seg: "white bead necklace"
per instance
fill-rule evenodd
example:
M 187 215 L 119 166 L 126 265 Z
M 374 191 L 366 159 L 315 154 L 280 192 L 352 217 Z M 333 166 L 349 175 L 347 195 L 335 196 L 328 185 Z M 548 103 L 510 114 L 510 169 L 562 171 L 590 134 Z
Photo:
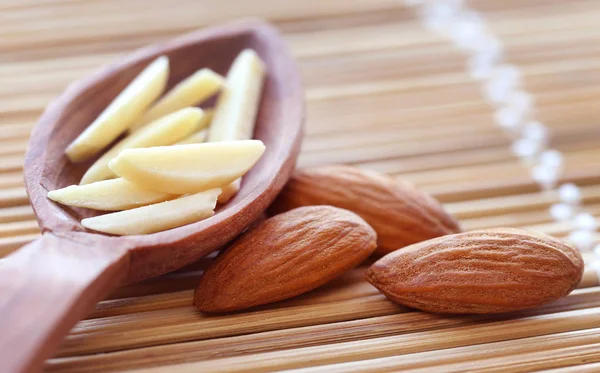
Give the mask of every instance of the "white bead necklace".
M 567 239 L 583 253 L 593 249 L 596 259 L 600 259 L 600 245 L 595 245 L 596 219 L 581 208 L 581 191 L 575 184 L 569 183 L 556 187 L 563 171 L 563 155 L 558 151 L 548 147 L 549 133 L 548 128 L 534 119 L 534 105 L 532 96 L 521 87 L 521 73 L 518 67 L 506 62 L 503 45 L 499 39 L 490 32 L 482 15 L 468 7 L 463 0 L 403 0 L 405 5 L 416 8 L 424 25 L 429 29 L 450 40 L 467 55 L 468 61 L 467 65 L 470 76 L 481 83 L 483 95 L 494 111 L 494 121 L 515 139 L 512 145 L 512 152 L 529 166 L 532 179 L 544 190 L 552 190 L 557 188 L 560 202 L 551 206 L 550 215 L 555 221 L 571 223 L 573 229 Z

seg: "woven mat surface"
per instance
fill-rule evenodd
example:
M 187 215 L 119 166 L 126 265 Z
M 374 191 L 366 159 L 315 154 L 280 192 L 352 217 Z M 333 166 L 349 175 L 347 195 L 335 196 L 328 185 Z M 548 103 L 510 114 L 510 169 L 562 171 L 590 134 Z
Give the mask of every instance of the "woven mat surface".
M 308 116 L 300 166 L 334 163 L 356 164 L 411 181 L 436 196 L 469 229 L 505 226 L 528 227 L 560 237 L 568 235 L 570 225 L 551 221 L 547 208 L 558 199 L 556 192 L 542 193 L 531 180 L 528 170 L 510 152 L 511 139 L 494 124 L 490 107 L 482 98 L 480 87 L 466 73 L 464 55 L 447 41 L 423 28 L 415 14 L 398 0 L 257 0 L 251 1 L 229 0 L 1 0 L 0 9 L 0 255 L 5 255 L 40 235 L 22 183 L 22 163 L 29 132 L 46 104 L 70 83 L 134 49 L 209 25 L 249 16 L 265 18 L 280 27 L 299 62 L 305 84 Z M 180 271 L 118 290 L 72 330 L 55 357 L 46 362 L 47 372 L 257 372 L 303 368 L 307 372 L 429 371 L 518 372 L 550 369 L 554 372 L 600 372 L 600 289 L 593 275 L 568 297 L 537 309 L 499 317 L 447 317 L 417 312 L 393 305 L 362 279 L 364 268 L 358 268 L 325 287 L 295 299 L 248 312 L 216 317 L 201 316 L 191 305 L 192 290 L 198 280 L 203 262 Z M 596 0 L 472 0 L 469 5 L 486 15 L 494 32 L 504 41 L 510 61 L 521 67 L 526 88 L 534 95 L 539 119 L 551 129 L 551 145 L 565 154 L 565 180 L 581 185 L 585 207 L 593 214 L 600 215 L 600 2 Z

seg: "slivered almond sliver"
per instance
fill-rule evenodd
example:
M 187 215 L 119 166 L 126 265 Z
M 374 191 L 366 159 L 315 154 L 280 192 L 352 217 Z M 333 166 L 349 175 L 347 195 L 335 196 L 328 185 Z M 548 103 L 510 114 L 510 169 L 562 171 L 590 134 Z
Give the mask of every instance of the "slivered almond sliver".
M 48 192 L 48 198 L 65 205 L 107 211 L 117 211 L 135 208 L 172 199 L 178 197 L 176 195 L 148 190 L 127 181 L 121 178 L 105 180 L 83 185 L 74 185 Z
M 206 141 L 208 136 L 208 129 L 205 127 L 208 127 L 212 120 L 213 115 L 214 111 L 213 109 L 205 109 L 204 114 L 198 127 L 200 130 L 190 135 L 181 141 L 177 142 L 177 144 L 191 144 L 202 143 Z
M 204 129 L 193 134 L 178 142 L 177 143 L 178 145 L 193 144 L 201 143 L 205 142 L 208 134 L 208 130 Z
M 263 83 L 265 74 L 264 64 L 253 50 L 248 49 L 241 52 L 232 64 L 226 79 L 226 84 L 218 99 L 210 128 L 208 141 L 212 142 L 219 141 L 244 140 L 252 137 Z
M 239 190 L 241 186 L 241 178 L 239 178 L 226 185 L 222 186 L 222 192 L 220 196 L 219 194 L 218 202 L 219 204 L 223 204 L 227 202 L 236 195 Z
M 194 193 L 228 184 L 245 174 L 261 157 L 265 149 L 264 144 L 258 140 L 234 141 L 194 144 L 123 150 L 120 154 L 109 163 L 111 170 L 121 177 L 146 188 L 167 193 L 178 194 Z
M 219 97 L 212 122 L 209 131 L 208 142 L 220 141 L 243 140 L 252 138 L 261 95 L 261 92 L 265 77 L 265 65 L 257 54 L 252 50 L 246 49 L 239 54 L 230 67 L 226 80 L 226 86 Z M 224 192 L 219 198 L 219 203 L 225 203 L 236 194 L 240 187 L 242 180 L 237 180 L 233 183 L 224 187 Z
M 66 154 L 72 162 L 81 162 L 87 160 L 95 155 L 115 140 L 119 136 L 133 125 L 142 114 L 162 93 L 166 85 L 169 71 L 169 60 L 163 56 L 157 59 L 147 67 L 117 96 L 92 124 L 83 131 L 66 149 Z
M 223 84 L 223 77 L 209 69 L 204 68 L 198 71 L 179 83 L 146 112 L 141 119 L 139 119 L 131 129 L 131 131 L 136 131 L 152 121 L 178 110 L 190 106 L 195 106 L 201 103 L 213 95 L 220 90 Z
M 216 188 L 199 193 L 181 197 L 177 199 L 124 211 L 107 214 L 81 220 L 81 224 L 86 228 L 101 232 L 118 235 L 130 235 L 154 233 L 178 227 L 205 219 L 213 215 L 218 196 L 222 189 Z
M 203 116 L 203 109 L 195 108 L 185 108 L 161 118 L 153 122 L 136 132 L 123 139 L 100 157 L 86 172 L 81 180 L 81 184 L 86 184 L 115 177 L 116 175 L 108 168 L 108 163 L 124 149 L 139 148 L 169 145 L 173 144 L 185 138 L 197 130 Z

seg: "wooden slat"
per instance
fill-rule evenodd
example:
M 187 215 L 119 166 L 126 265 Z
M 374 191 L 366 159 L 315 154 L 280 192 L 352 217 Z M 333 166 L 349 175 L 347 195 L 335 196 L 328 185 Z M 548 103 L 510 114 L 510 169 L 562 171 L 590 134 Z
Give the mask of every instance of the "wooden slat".
M 0 223 L 0 238 L 5 237 L 18 236 L 30 234 L 34 234 L 39 232 L 39 228 L 37 222 L 28 220 L 30 221 L 21 221 L 6 223 Z
M 0 238 L 0 258 L 1 258 L 20 248 L 21 247 L 39 237 L 39 233 L 33 233 L 17 236 L 11 236 Z
M 28 205 L 28 200 L 27 195 L 25 189 L 21 187 L 11 187 L 13 188 L 4 189 L 0 190 L 0 208 L 17 206 Z
M 298 61 L 306 90 L 307 120 L 299 166 L 346 163 L 381 171 L 416 184 L 442 201 L 467 230 L 517 225 L 566 238 L 571 224 L 553 222 L 547 210 L 558 200 L 557 192 L 540 192 L 525 164 L 518 163 L 508 147 L 512 139 L 494 125 L 491 108 L 482 97 L 480 86 L 467 75 L 464 54 L 438 35 L 422 27 L 413 9 L 405 8 L 401 0 L 205 1 L 129 0 L 0 0 L 0 137 L 0 258 L 39 236 L 39 230 L 23 186 L 22 165 L 29 134 L 45 106 L 70 83 L 137 48 L 207 25 L 248 16 L 265 18 L 279 26 Z M 243 312 L 224 315 L 200 315 L 191 304 L 193 289 L 211 259 L 200 261 L 178 271 L 116 290 L 72 330 L 57 355 L 46 363 L 48 372 L 124 372 L 269 371 L 279 369 L 307 372 L 356 372 L 427 371 L 518 372 L 547 369 L 552 372 L 597 372 L 600 368 L 600 279 L 593 268 L 594 254 L 585 252 L 587 267 L 582 283 L 570 296 L 542 307 L 509 315 L 448 317 L 417 312 L 393 305 L 362 278 L 368 263 L 321 288 L 297 298 Z M 600 5 L 597 0 L 471 1 L 467 2 L 487 17 L 491 28 L 505 44 L 509 62 L 521 67 L 525 86 L 534 95 L 537 116 L 551 131 L 551 145 L 565 154 L 565 171 L 560 182 L 575 182 L 581 186 L 584 208 L 600 220 L 600 136 L 598 106 L 600 87 Z
M 446 317 L 413 312 L 405 314 L 391 314 L 386 316 L 322 325 L 311 326 L 232 337 L 193 342 L 181 343 L 116 352 L 94 357 L 60 358 L 54 359 L 49 363 L 50 371 L 97 371 L 98 367 L 108 370 L 149 366 L 153 363 L 164 364 L 179 362 L 183 359 L 199 361 L 219 357 L 240 355 L 244 353 L 296 348 L 350 340 L 369 339 L 401 333 L 414 333 L 425 330 L 439 330 L 484 321 L 490 317 L 482 316 L 460 317 Z M 587 308 L 600 304 L 597 298 L 599 289 L 577 290 L 573 295 L 554 304 L 535 310 L 520 313 L 521 316 Z M 88 359 L 95 359 L 97 367 L 86 367 Z M 147 356 L 156 356 L 149 363 Z
M 442 371 L 451 371 L 455 369 L 470 371 L 489 371 L 485 366 L 495 367 L 500 372 L 518 372 L 536 369 L 543 369 L 543 366 L 531 366 L 532 360 L 537 363 L 559 365 L 555 363 L 565 355 L 571 358 L 573 350 L 579 359 L 579 363 L 589 361 L 590 356 L 581 354 L 581 349 L 594 348 L 598 352 L 598 328 L 578 331 L 561 333 L 548 336 L 542 336 L 519 339 L 517 343 L 510 341 L 497 342 L 481 345 L 462 347 L 384 358 L 366 360 L 358 363 L 346 363 L 330 365 L 304 370 L 308 373 L 327 372 L 335 373 L 340 372 L 348 373 L 371 372 L 389 372 L 400 369 L 412 372 L 422 372 L 438 369 Z M 542 356 L 541 360 L 537 355 L 541 352 L 550 355 Z
M 455 327 L 451 330 L 440 330 L 420 332 L 407 335 L 399 335 L 359 341 L 337 343 L 289 350 L 256 354 L 240 357 L 216 359 L 202 362 L 175 365 L 168 368 L 182 372 L 191 372 L 201 370 L 205 372 L 227 371 L 232 372 L 263 372 L 312 366 L 347 361 L 356 361 L 373 358 L 464 346 L 472 344 L 487 343 L 520 338 L 524 338 L 600 327 L 599 308 L 589 308 L 589 309 L 515 319 L 505 321 Z M 149 368 L 147 372 L 157 372 L 164 368 Z
M 139 329 L 133 326 L 144 322 L 140 316 L 136 316 L 134 324 L 127 328 L 127 337 L 115 342 L 112 333 L 92 334 L 76 333 L 67 338 L 58 356 L 77 355 L 109 351 L 114 351 L 128 348 L 148 346 L 208 338 L 214 338 L 225 335 L 233 335 L 298 326 L 312 325 L 334 321 L 351 320 L 393 313 L 399 308 L 377 295 L 371 298 L 353 300 L 339 304 L 329 304 L 306 306 L 293 310 L 275 310 L 271 312 L 254 314 L 249 313 L 243 317 L 238 318 L 233 322 L 225 317 L 220 323 L 214 318 L 207 318 L 205 325 L 198 324 L 198 313 L 192 309 L 162 312 L 157 311 L 159 318 L 146 319 L 153 331 L 152 335 L 143 329 Z M 160 326 L 164 323 L 168 324 L 170 319 L 174 320 L 172 325 Z M 288 312 L 294 313 L 294 317 L 285 317 Z M 95 342 L 91 343 L 90 338 L 93 334 Z M 337 309 L 342 305 L 348 307 L 343 309 Z M 161 337 L 157 339 L 154 333 L 158 333 Z M 82 344 L 85 339 L 89 343 Z M 170 313 L 175 313 L 171 319 Z
M 580 365 L 570 366 L 562 368 L 550 369 L 543 371 L 549 373 L 594 373 L 600 370 L 600 362 L 594 363 L 589 363 L 585 363 Z
M 0 223 L 4 223 L 20 221 L 26 220 L 34 218 L 33 210 L 28 204 L 23 206 L 10 207 L 4 208 L 0 208 Z

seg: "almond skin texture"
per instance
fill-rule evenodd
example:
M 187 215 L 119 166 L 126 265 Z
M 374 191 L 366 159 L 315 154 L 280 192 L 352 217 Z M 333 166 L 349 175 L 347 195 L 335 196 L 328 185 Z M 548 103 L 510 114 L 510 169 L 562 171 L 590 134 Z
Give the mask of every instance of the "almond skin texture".
M 269 303 L 293 297 L 319 287 L 359 264 L 371 255 L 376 248 L 376 233 L 361 217 L 349 211 L 329 206 L 315 206 L 300 208 L 269 218 L 241 236 L 206 270 L 195 291 L 194 304 L 202 312 L 222 312 L 238 310 Z
M 440 203 L 428 194 L 407 183 L 376 172 L 363 170 L 349 166 L 322 166 L 297 170 L 271 208 L 271 212 L 280 212 L 303 206 L 314 205 L 330 205 L 350 210 L 358 214 L 376 230 L 378 237 L 378 253 L 385 254 L 415 243 L 441 236 L 461 232 L 460 228 L 456 220 L 444 210 Z
M 584 267 L 583 261 L 578 251 L 552 237 L 520 229 L 499 228 L 445 236 L 420 243 L 388 255 L 376 262 L 367 272 L 367 280 L 394 302 L 425 311 L 441 313 L 499 313 L 531 308 L 557 299 L 570 293 L 580 281 Z

